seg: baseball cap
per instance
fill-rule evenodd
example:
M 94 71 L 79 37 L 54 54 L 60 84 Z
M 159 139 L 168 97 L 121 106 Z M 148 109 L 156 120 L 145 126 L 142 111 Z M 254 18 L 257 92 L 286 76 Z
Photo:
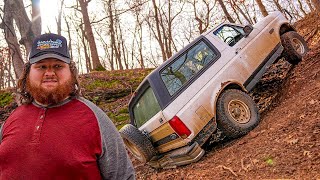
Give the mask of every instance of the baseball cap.
M 70 60 L 70 55 L 68 50 L 67 41 L 65 37 L 56 34 L 50 33 L 46 34 L 43 34 L 35 38 L 32 45 L 32 48 L 29 55 L 29 60 L 30 64 L 33 64 L 43 59 L 50 58 L 55 58 L 60 60 L 68 64 L 70 63 L 71 59 Z

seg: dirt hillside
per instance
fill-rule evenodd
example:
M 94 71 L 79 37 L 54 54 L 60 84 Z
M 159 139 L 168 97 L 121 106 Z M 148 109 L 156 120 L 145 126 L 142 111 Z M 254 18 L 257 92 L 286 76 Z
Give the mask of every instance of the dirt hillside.
M 294 24 L 299 32 L 308 42 L 310 50 L 307 55 L 299 65 L 293 67 L 284 61 L 280 61 L 269 70 L 255 89 L 252 94 L 260 109 L 261 114 L 261 121 L 258 127 L 245 136 L 235 140 L 212 145 L 207 150 L 205 155 L 199 162 L 173 169 L 157 170 L 133 160 L 138 179 L 320 179 L 320 65 L 320 50 L 318 26 L 320 25 L 319 16 L 313 14 Z
M 272 66 L 251 94 L 258 105 L 261 113 L 261 122 L 258 127 L 242 138 L 231 141 L 227 141 L 212 145 L 206 149 L 206 154 L 199 162 L 173 169 L 157 170 L 139 162 L 132 158 L 136 173 L 137 179 L 320 179 L 320 52 L 320 34 L 319 30 L 320 24 L 320 16 L 312 14 L 295 24 L 298 31 L 308 42 L 310 51 L 300 64 L 294 67 L 282 60 Z M 136 70 L 96 72 L 80 76 L 84 96 L 95 103 L 108 114 L 118 128 L 129 122 L 127 105 L 132 93 L 142 80 L 152 69 L 142 70 Z M 13 101 L 12 90 L 0 91 L 0 124 L 7 118 L 9 114 L 17 105 Z

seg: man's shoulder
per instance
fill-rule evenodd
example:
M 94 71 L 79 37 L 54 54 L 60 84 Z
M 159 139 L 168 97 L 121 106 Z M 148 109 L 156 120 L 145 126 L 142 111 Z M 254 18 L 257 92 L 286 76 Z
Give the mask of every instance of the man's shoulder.
M 94 112 L 103 112 L 98 106 L 89 100 L 83 97 L 77 97 L 76 100 L 84 105 L 90 109 Z
M 98 121 L 103 121 L 107 120 L 110 121 L 109 117 L 106 114 L 102 109 L 95 104 L 89 100 L 83 97 L 80 97 L 76 98 L 77 100 L 85 105 L 94 113 L 97 118 Z
M 13 110 L 10 113 L 10 114 L 5 121 L 6 122 L 10 122 L 15 120 L 16 119 L 20 119 L 18 118 L 29 116 L 30 113 L 34 112 L 33 110 L 37 108 L 31 104 L 23 104 L 25 105 L 21 105 L 17 107 Z
M 86 105 L 87 106 L 91 107 L 91 106 L 99 108 L 98 107 L 98 106 L 91 101 L 85 98 L 80 96 L 81 97 L 77 97 L 74 99 Z
M 36 107 L 30 103 L 31 104 L 24 104 L 17 107 L 11 112 L 9 117 L 15 114 L 19 114 L 24 112 L 29 111 L 32 109 L 35 109 Z

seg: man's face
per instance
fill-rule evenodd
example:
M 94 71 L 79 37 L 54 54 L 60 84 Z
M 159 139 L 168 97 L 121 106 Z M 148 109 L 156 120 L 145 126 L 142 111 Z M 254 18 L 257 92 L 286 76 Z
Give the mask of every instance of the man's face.
M 41 103 L 46 105 L 55 104 L 63 100 L 68 97 L 73 88 L 74 82 L 72 82 L 72 77 L 70 69 L 68 64 L 67 64 L 62 61 L 52 58 L 48 58 L 31 65 L 29 75 L 27 79 L 27 90 L 32 96 L 35 100 Z

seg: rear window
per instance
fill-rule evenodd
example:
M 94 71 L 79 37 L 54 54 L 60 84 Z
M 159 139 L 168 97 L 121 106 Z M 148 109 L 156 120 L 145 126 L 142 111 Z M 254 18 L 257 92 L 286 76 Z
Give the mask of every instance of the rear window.
M 219 55 L 215 52 L 202 40 L 190 49 L 176 59 L 167 67 L 161 72 L 161 77 L 163 81 L 171 96 L 179 90 L 191 79 L 200 71 L 216 58 Z
M 151 88 L 152 87 L 150 87 L 146 89 L 146 90 L 143 94 L 139 99 L 135 105 L 134 104 L 133 111 L 134 117 L 137 127 L 139 127 L 141 126 L 156 114 L 161 110 L 160 106 Z

